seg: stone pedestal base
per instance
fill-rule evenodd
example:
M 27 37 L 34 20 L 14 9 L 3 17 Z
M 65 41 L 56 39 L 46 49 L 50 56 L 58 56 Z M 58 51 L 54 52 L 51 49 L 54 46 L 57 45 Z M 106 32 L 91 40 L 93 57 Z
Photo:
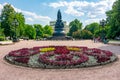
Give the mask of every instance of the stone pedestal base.
M 54 36 L 47 38 L 47 40 L 73 40 L 73 38 L 68 36 Z

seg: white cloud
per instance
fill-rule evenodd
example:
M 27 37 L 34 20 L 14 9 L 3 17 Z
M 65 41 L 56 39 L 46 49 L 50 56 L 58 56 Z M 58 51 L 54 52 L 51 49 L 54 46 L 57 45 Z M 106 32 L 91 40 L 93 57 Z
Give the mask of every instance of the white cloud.
M 54 8 L 63 7 L 68 5 L 69 4 L 65 1 L 61 2 L 63 1 L 61 1 L 57 3 L 51 3 L 48 5 Z
M 67 14 L 80 17 L 82 18 L 86 18 L 86 19 L 83 23 L 87 24 L 93 22 L 99 22 L 100 18 L 103 19 L 101 18 L 105 18 L 106 14 L 105 13 L 106 11 L 111 9 L 113 4 L 116 0 L 100 0 L 97 2 L 90 2 L 83 0 L 85 1 L 80 0 L 79 2 L 79 0 L 75 0 L 75 1 L 68 2 L 66 1 L 62 1 L 51 3 L 49 3 L 49 6 L 54 8 L 65 7 L 63 8 L 67 10 L 63 11 Z
M 0 3 L 0 11 L 3 7 Z
M 0 16 L 4 5 L 9 4 L 7 3 L 2 3 L 4 4 L 0 4 Z
M 23 14 L 32 18 L 33 19 L 39 20 L 42 21 L 50 21 L 52 19 L 50 17 L 46 16 L 37 15 L 36 13 L 27 11 L 22 11 Z
M 85 14 L 82 12 L 80 12 L 76 10 L 72 7 L 69 6 L 67 10 L 66 9 L 65 13 L 77 16 L 83 16 Z
M 24 17 L 25 15 L 26 23 L 38 24 L 42 24 L 44 25 L 48 24 L 51 19 L 50 17 L 46 16 L 39 15 L 33 12 L 22 10 L 17 8 L 12 5 L 11 6 L 16 10 L 14 11 L 23 13 Z M 6 3 L 2 4 L 0 4 L 0 13 L 2 9 L 5 4 L 8 4 Z
M 72 14 L 76 16 L 84 16 L 85 12 L 87 13 L 93 13 L 95 17 L 96 16 L 100 14 L 105 14 L 106 11 L 110 9 L 111 9 L 111 7 L 113 3 L 115 0 L 102 0 L 98 2 L 94 2 L 80 1 L 73 1 L 69 2 L 65 1 L 62 1 L 51 3 L 48 5 L 54 8 L 62 7 L 66 7 L 67 8 L 65 12 L 65 13 L 70 14 Z M 87 14 L 89 17 L 90 15 L 91 14 Z M 94 16 L 92 14 L 91 15 Z
M 3 7 L 0 3 L 0 14 L 1 16 L 1 11 Z
M 97 16 L 91 12 L 88 12 L 87 15 L 87 17 L 91 18 L 95 18 Z
M 91 23 L 94 22 L 98 22 L 99 24 L 99 21 L 103 18 L 95 18 L 93 19 L 89 19 L 85 20 L 85 23 L 86 25 Z
M 29 17 L 30 18 L 26 18 L 27 21 L 33 22 L 34 20 L 33 19 Z
M 55 8 L 59 8 L 63 7 L 65 10 L 64 12 L 69 15 L 70 15 L 71 18 L 71 15 L 77 17 L 78 17 L 83 20 L 84 20 L 83 23 L 86 24 L 90 23 L 96 21 L 94 22 L 99 22 L 100 19 L 105 18 L 105 13 L 106 11 L 111 9 L 114 1 L 117 1 L 115 0 L 100 0 L 97 2 L 89 2 L 86 0 L 72 0 L 69 2 L 65 1 L 67 0 L 62 0 L 62 1 L 50 3 L 49 4 L 45 3 L 42 4 L 45 5 L 49 5 L 51 7 Z M 35 23 L 46 24 L 50 23 L 48 22 L 51 21 L 51 18 L 47 16 L 39 15 L 34 12 L 27 11 L 23 10 L 17 8 L 12 5 L 14 7 L 15 11 L 20 12 L 22 12 L 26 19 L 27 24 L 28 23 L 33 23 L 33 24 Z M 0 4 L 0 12 L 1 14 L 1 10 L 5 4 L 8 4 L 6 3 L 2 4 Z
M 16 8 L 13 6 L 15 10 L 15 11 L 20 12 L 21 12 L 25 15 L 26 19 L 26 22 L 32 22 L 32 23 L 36 22 L 34 23 L 39 22 L 41 23 L 48 24 L 51 19 L 51 18 L 47 16 L 37 15 L 36 13 L 28 11 L 23 10 Z M 36 23 L 38 24 L 40 23 Z

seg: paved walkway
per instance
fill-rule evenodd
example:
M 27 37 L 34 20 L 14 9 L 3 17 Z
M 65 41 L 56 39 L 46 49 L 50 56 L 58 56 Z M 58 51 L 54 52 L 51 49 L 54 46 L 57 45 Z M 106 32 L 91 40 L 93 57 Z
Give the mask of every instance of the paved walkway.
M 81 41 L 33 41 L 29 40 L 31 41 L 22 41 L 13 45 L 10 45 L 0 46 L 0 80 L 120 80 L 120 63 L 119 59 L 118 61 L 111 64 L 109 64 L 102 66 L 92 67 L 88 68 L 70 69 L 57 69 L 59 70 L 53 69 L 35 69 L 23 67 L 18 66 L 14 65 L 12 65 L 4 61 L 3 58 L 6 54 L 12 50 L 14 50 L 27 47 L 30 48 L 35 46 L 39 46 L 56 45 L 60 45 L 77 46 L 86 46 L 90 48 L 98 48 L 106 50 L 110 50 L 111 51 L 120 57 L 120 46 L 110 45 L 99 43 L 93 43 L 93 42 L 89 40 Z

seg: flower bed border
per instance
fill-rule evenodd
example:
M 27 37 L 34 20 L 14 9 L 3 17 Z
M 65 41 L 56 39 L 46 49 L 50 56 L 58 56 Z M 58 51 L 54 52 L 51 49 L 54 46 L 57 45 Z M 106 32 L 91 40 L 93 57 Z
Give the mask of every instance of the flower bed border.
M 40 62 L 39 62 L 40 66 L 33 66 L 28 64 L 24 64 L 24 63 L 12 62 L 12 61 L 10 61 L 10 59 L 8 58 L 9 57 L 9 54 L 7 55 L 4 58 L 5 61 L 7 61 L 8 63 L 15 64 L 15 65 L 24 66 L 24 67 L 31 67 L 31 68 L 43 68 L 46 69 L 47 68 L 47 69 L 68 69 L 68 68 L 84 68 L 84 67 L 94 67 L 95 66 L 105 65 L 106 64 L 114 62 L 118 60 L 118 57 L 114 54 L 111 55 L 114 56 L 115 58 L 113 61 L 109 60 L 107 62 L 97 63 L 97 64 L 90 65 L 88 64 L 88 65 L 85 65 L 85 63 L 84 64 L 82 63 L 82 65 L 80 64 L 80 65 L 75 65 L 75 66 L 52 66 L 52 65 L 47 65 Z M 28 54 L 27 57 L 31 57 Z M 72 47 L 76 47 L 76 46 L 72 46 Z M 36 54 L 32 54 L 32 55 L 36 55 Z M 25 56 L 21 56 L 21 58 Z M 44 48 L 44 46 L 42 46 Z M 41 47 L 39 47 L 40 49 Z M 78 47 L 78 46 L 77 46 Z M 88 48 L 87 48 L 88 49 Z M 105 51 L 105 50 L 104 50 Z

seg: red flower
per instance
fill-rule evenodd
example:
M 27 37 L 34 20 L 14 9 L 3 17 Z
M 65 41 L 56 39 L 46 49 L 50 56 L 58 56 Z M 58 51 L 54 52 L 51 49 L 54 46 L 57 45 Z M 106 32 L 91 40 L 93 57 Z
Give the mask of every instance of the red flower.
M 13 60 L 20 63 L 24 63 L 27 64 L 29 60 L 29 57 L 35 54 L 39 54 L 41 55 L 39 57 L 39 61 L 47 65 L 60 66 L 67 66 L 78 65 L 85 62 L 89 60 L 89 57 L 87 56 L 91 56 L 95 57 L 96 60 L 97 58 L 97 62 L 100 63 L 108 61 L 113 54 L 112 52 L 98 49 L 94 48 L 90 48 L 92 49 L 85 47 L 81 47 L 71 46 L 74 48 L 80 48 L 80 51 L 73 51 L 69 50 L 66 46 L 41 46 L 43 47 L 35 47 L 28 49 L 29 48 L 24 48 L 19 50 L 13 51 L 10 52 L 9 55 L 10 56 L 14 57 Z M 56 49 L 53 51 L 43 53 L 45 54 L 40 54 L 40 50 L 40 48 L 47 48 L 49 47 L 53 47 Z
M 114 54 L 112 52 L 103 50 L 103 53 L 107 55 L 106 56 L 110 57 L 111 56 Z
M 104 62 L 110 60 L 110 57 L 102 56 L 97 56 L 97 60 L 99 60 L 97 62 L 99 63 Z
M 23 58 L 18 58 L 14 59 L 14 61 L 22 63 L 26 63 L 27 64 L 29 60 L 29 58 L 27 57 L 21 57 Z
M 66 46 L 55 46 L 55 51 L 53 51 L 57 54 L 68 54 L 70 52 L 67 48 Z

